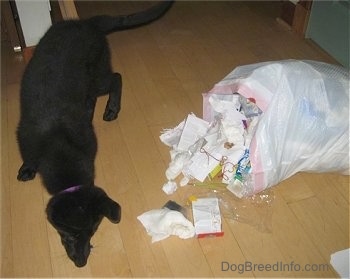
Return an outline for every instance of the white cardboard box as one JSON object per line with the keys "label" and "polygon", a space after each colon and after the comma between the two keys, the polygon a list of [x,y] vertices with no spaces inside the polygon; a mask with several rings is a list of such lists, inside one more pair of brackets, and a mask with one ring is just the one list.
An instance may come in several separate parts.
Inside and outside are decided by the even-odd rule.
{"label": "white cardboard box", "polygon": [[221,221],[221,217],[218,198],[201,198],[192,202],[192,207],[194,223],[196,236],[200,238],[200,237],[213,236],[223,236]]}

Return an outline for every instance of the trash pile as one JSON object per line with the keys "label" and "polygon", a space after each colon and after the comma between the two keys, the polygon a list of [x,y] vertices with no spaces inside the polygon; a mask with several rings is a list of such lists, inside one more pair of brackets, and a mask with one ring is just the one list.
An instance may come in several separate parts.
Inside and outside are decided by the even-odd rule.
{"label": "trash pile", "polygon": [[177,190],[179,186],[192,185],[205,187],[189,187],[183,190],[186,198],[180,203],[192,211],[193,223],[189,220],[192,214],[186,214],[181,206],[176,206],[172,203],[162,208],[147,212],[138,218],[152,237],[152,241],[163,239],[171,235],[176,235],[183,239],[195,236],[222,236],[221,217],[249,224],[262,232],[270,232],[272,228],[271,218],[274,195],[270,188],[298,172],[336,172],[349,175],[350,171],[349,162],[349,89],[350,72],[342,67],[315,61],[283,60],[240,66],[236,68],[207,93],[203,94],[203,120],[192,113],[174,128],[163,130],[159,139],[170,148],[170,162],[165,174],[168,181],[161,187],[168,196]]}
{"label": "trash pile", "polygon": [[277,184],[298,172],[336,172],[349,175],[350,171],[349,162],[349,88],[350,74],[345,68],[338,66],[315,61],[283,60],[240,66],[236,68],[207,93],[203,94],[203,120],[191,114],[174,129],[164,130],[160,137],[161,141],[170,147],[171,162],[166,172],[167,182],[163,187],[164,192],[170,194],[177,190],[177,177],[182,174],[180,186],[187,185],[193,179],[202,182],[206,179],[220,179],[222,183],[226,184],[228,189],[238,197],[249,197]]}
{"label": "trash pile", "polygon": [[[178,187],[175,180],[181,173],[183,177],[180,182],[180,186],[184,186],[194,179],[203,182],[207,179],[211,180],[219,178],[223,184],[227,184],[227,189],[239,197],[243,196],[241,190],[245,181],[249,180],[249,176],[251,172],[251,166],[249,156],[249,147],[262,111],[257,106],[254,98],[246,98],[237,93],[228,95],[223,98],[219,98],[215,95],[210,96],[209,102],[214,112],[214,120],[209,122],[197,117],[193,114],[189,114],[186,119],[173,129],[164,130],[160,137],[161,141],[171,148],[170,153],[171,161],[165,175],[169,181],[163,185],[163,191],[168,194],[174,193]],[[245,187],[246,191],[243,195],[248,195],[249,188]]]}

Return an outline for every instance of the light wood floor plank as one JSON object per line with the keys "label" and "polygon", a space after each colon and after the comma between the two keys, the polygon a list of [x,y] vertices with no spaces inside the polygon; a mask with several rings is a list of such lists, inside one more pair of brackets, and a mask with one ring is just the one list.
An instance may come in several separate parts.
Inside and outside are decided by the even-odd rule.
{"label": "light wood floor plank", "polygon": [[[7,92],[12,94],[7,94],[8,124],[8,129],[13,132],[7,133],[8,141],[8,148],[10,160],[8,176],[9,174],[10,194],[9,198],[11,203],[11,223],[12,237],[14,276],[18,277],[31,275],[35,277],[45,276],[51,273],[51,259],[49,254],[45,215],[45,207],[43,199],[43,189],[40,183],[39,177],[32,181],[26,183],[18,182],[16,178],[18,169],[21,165],[20,160],[15,133],[16,128],[19,118],[19,107],[18,100],[19,84],[8,84]],[[24,265],[20,263],[32,261],[41,263],[39,265]]]}
{"label": "light wood floor plank", "polygon": [[[1,73],[1,142],[0,150],[1,148],[1,189],[0,193],[1,207],[1,214],[0,219],[1,223],[1,240],[0,244],[1,250],[1,257],[0,274],[8,277],[14,273],[13,258],[12,236],[11,217],[10,189],[9,166],[9,159],[8,130],[7,90],[7,71],[2,70]],[[1,48],[2,57],[1,62],[1,69],[5,69],[8,64],[5,57],[7,57],[6,48]]]}
{"label": "light wood floor plank", "polygon": [[[333,219],[335,216],[331,213],[326,213],[323,209],[324,206],[318,198],[315,197],[300,201],[290,204],[289,206],[302,225],[305,232],[320,252],[326,262],[330,260],[330,255],[335,252],[341,250],[348,248],[349,242],[349,234],[345,234],[337,223]],[[343,211],[340,209],[337,214]]]}
{"label": "light wood floor plank", "polygon": [[[136,106],[137,102],[135,102],[133,96],[130,94],[124,98],[125,102],[124,105],[125,111],[124,116],[128,118],[128,123],[120,122],[121,129],[126,141],[126,143],[138,177],[140,182],[139,190],[144,195],[147,201],[145,211],[161,208],[169,198],[160,189],[164,179],[154,174],[159,171],[165,172],[164,163],[159,161],[159,155],[154,146],[153,136],[149,131],[145,122],[144,116]],[[189,246],[193,249],[187,249],[188,244],[174,238],[175,244],[163,244],[169,265],[175,277],[186,276],[190,276],[193,274],[198,274],[198,276],[206,277],[211,275],[210,271],[204,263],[205,259],[197,242],[190,240],[193,244]],[[179,253],[188,250],[185,255],[179,257]],[[174,265],[183,267],[180,269],[174,268]],[[142,214],[142,211],[137,214]],[[168,252],[171,248],[171,253]]]}

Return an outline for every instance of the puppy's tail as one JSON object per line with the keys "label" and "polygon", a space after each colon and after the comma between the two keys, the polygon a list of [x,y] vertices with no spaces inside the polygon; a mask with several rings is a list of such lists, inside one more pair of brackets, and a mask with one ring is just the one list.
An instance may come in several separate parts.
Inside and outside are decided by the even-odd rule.
{"label": "puppy's tail", "polygon": [[88,18],[88,22],[94,25],[106,35],[111,33],[117,31],[133,28],[150,23],[156,20],[165,14],[166,11],[172,6],[173,2],[172,0],[163,0],[160,4],[154,5],[150,8],[144,11],[127,15],[113,16],[96,16],[89,19]]}

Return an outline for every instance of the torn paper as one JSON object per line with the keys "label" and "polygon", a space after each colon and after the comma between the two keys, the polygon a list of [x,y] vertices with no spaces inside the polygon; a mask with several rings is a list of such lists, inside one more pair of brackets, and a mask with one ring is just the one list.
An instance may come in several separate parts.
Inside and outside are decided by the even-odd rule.
{"label": "torn paper", "polygon": [[196,143],[200,138],[204,137],[209,127],[209,123],[197,117],[193,114],[189,114],[185,122],[185,124],[179,141],[177,147],[178,150],[184,151],[188,150],[188,148]]}

